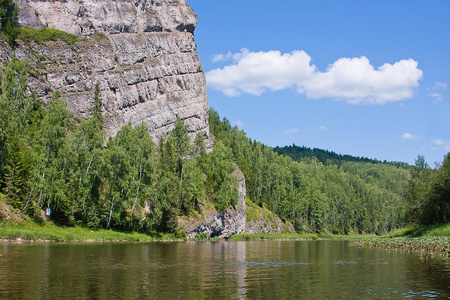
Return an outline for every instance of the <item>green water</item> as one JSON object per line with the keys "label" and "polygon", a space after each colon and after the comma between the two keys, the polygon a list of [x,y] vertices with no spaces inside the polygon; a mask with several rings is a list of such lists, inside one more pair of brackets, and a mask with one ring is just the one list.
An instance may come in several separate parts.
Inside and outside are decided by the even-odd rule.
{"label": "green water", "polygon": [[96,299],[297,299],[374,299],[423,298],[446,299],[450,298],[450,261],[443,259],[421,258],[417,255],[393,250],[362,248],[352,247],[348,241],[242,241],[236,242],[166,242],[144,243],[106,243],[24,244],[0,243],[0,298],[11,299],[81,299],[85,298]]}

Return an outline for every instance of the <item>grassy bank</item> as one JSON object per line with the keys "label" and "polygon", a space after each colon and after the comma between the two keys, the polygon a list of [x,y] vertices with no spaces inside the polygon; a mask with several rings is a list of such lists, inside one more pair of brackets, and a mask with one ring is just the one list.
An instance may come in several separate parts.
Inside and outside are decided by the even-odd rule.
{"label": "grassy bank", "polygon": [[388,236],[392,237],[423,237],[428,236],[430,237],[435,236],[450,237],[450,223],[443,223],[445,224],[440,224],[420,227],[416,227],[406,228],[393,233]]}
{"label": "grassy bank", "polygon": [[0,240],[25,241],[52,241],[56,242],[67,241],[145,241],[168,240],[182,240],[173,234],[159,233],[146,234],[133,232],[120,232],[102,229],[94,231],[89,229],[77,227],[60,227],[51,223],[47,223],[42,225],[29,221],[22,221],[18,222],[12,222],[0,223]]}
{"label": "grassy bank", "polygon": [[407,251],[414,251],[424,256],[428,256],[432,255],[437,256],[450,257],[450,223],[422,227],[406,228],[386,236],[381,237],[363,238],[353,244],[363,247],[382,247],[388,250],[391,249],[395,249]]}

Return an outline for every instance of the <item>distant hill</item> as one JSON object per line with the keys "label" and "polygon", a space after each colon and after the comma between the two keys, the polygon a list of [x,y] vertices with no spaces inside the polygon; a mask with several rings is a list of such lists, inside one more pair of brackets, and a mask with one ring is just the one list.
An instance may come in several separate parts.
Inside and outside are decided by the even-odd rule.
{"label": "distant hill", "polygon": [[340,166],[343,162],[366,162],[376,164],[386,164],[393,165],[399,167],[406,168],[410,168],[410,165],[404,162],[390,162],[385,160],[381,161],[376,159],[372,159],[365,157],[359,157],[355,156],[338,154],[332,151],[315,148],[312,149],[304,146],[298,146],[294,144],[292,146],[276,147],[272,149],[280,155],[290,156],[294,161],[301,161],[306,159],[315,158],[319,161],[326,165],[332,164]]}

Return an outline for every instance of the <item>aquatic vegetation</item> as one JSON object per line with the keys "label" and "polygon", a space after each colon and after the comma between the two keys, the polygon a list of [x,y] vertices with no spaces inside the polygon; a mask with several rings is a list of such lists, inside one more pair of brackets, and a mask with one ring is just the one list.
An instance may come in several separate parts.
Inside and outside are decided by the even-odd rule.
{"label": "aquatic vegetation", "polygon": [[392,249],[408,251],[408,252],[413,251],[425,256],[434,255],[450,257],[450,238],[441,236],[424,236],[422,237],[384,237],[364,238],[354,242],[354,245],[362,247],[382,247],[388,250]]}

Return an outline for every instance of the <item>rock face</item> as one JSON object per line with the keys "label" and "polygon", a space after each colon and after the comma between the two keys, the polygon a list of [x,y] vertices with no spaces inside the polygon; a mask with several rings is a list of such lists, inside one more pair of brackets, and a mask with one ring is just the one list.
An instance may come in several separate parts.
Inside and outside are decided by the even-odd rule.
{"label": "rock face", "polygon": [[[19,23],[23,26],[37,28],[49,27],[77,35],[83,38],[71,45],[62,41],[48,42],[43,44],[18,42],[14,50],[19,58],[28,60],[39,70],[40,76],[30,80],[30,88],[46,102],[54,91],[58,89],[67,100],[69,109],[78,117],[82,118],[88,116],[93,103],[95,84],[100,86],[103,108],[104,126],[108,136],[114,136],[124,124],[130,123],[134,126],[145,122],[155,141],[171,132],[177,116],[184,120],[191,138],[201,131],[210,145],[208,122],[209,111],[205,78],[199,58],[196,52],[193,32],[197,23],[197,17],[184,0],[60,0],[16,0],[20,7]],[[12,49],[2,42],[0,60],[7,60],[12,54]]]}
{"label": "rock face", "polygon": [[292,225],[284,223],[277,217],[271,219],[261,218],[259,220],[247,222],[247,225],[244,233],[249,234],[277,234],[285,232],[295,232]]}
{"label": "rock face", "polygon": [[246,202],[245,204],[246,190],[245,179],[243,174],[238,168],[235,172],[235,176],[237,177],[239,185],[239,197],[238,202],[235,208],[228,208],[223,215],[217,212],[212,206],[203,210],[203,218],[190,218],[187,220],[178,220],[182,228],[186,233],[188,238],[193,238],[199,234],[203,234],[207,237],[220,236],[218,237],[227,239],[232,235],[244,232],[246,228]]}

